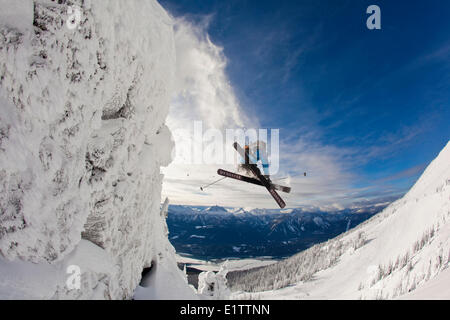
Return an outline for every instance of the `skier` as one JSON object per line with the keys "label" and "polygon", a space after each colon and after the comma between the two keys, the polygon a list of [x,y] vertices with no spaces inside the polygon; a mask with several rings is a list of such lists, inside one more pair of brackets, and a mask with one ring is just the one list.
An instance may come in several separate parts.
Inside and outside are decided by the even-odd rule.
{"label": "skier", "polygon": [[[270,194],[281,208],[285,208],[286,204],[277,192],[277,190],[287,193],[290,193],[291,189],[290,187],[286,187],[275,184],[270,180],[269,172],[269,168],[266,143],[262,141],[256,141],[254,144],[245,145],[244,150],[236,141],[233,145],[234,148],[241,157],[241,162],[239,167],[245,170],[251,176],[246,176],[220,169],[217,172],[222,178],[204,187],[199,188],[203,191],[208,187],[219,182],[226,178],[229,178],[265,187]],[[258,168],[262,166],[262,170]]]}

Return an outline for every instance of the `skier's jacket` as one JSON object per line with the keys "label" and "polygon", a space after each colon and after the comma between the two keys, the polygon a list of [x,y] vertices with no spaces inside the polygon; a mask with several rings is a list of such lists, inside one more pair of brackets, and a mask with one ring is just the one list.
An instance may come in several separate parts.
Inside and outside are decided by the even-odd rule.
{"label": "skier's jacket", "polygon": [[[265,144],[260,144],[256,143],[252,145],[248,146],[247,144],[244,148],[249,149],[248,155],[249,153],[249,162],[252,164],[258,164],[259,161],[261,161],[263,172],[264,175],[268,176],[269,174],[269,166],[267,153],[265,149]],[[244,161],[242,158],[242,163],[244,163]]]}

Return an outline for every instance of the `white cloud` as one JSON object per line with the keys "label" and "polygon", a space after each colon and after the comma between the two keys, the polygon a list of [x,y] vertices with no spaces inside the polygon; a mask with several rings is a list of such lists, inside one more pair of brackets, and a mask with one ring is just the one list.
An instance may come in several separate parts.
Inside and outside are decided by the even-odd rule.
{"label": "white cloud", "polygon": [[[237,206],[246,207],[275,208],[276,204],[264,188],[226,179],[202,192],[200,188],[220,178],[216,173],[218,167],[231,171],[236,171],[233,165],[189,164],[187,160],[192,149],[194,121],[202,121],[203,129],[214,128],[221,130],[237,128],[258,128],[258,119],[248,116],[240,104],[226,73],[227,61],[222,48],[212,43],[207,33],[208,19],[199,24],[194,24],[184,19],[174,19],[175,41],[177,56],[177,76],[175,86],[175,93],[167,123],[173,133],[176,144],[176,156],[173,163],[163,170],[165,177],[163,188],[163,197],[168,196],[172,203],[180,204]],[[386,190],[382,194],[373,187],[353,187],[358,177],[352,173],[355,162],[368,156],[360,149],[340,148],[320,143],[321,128],[309,126],[287,136],[285,131],[280,132],[280,162],[281,168],[280,177],[289,172],[293,177],[281,183],[289,183],[293,190],[290,195],[282,194],[289,207],[308,206],[341,208],[355,201],[368,202],[379,196],[387,196],[396,190]],[[226,153],[235,152],[228,145]],[[307,177],[303,177],[303,172],[307,172]]]}
{"label": "white cloud", "polygon": [[[177,64],[175,92],[167,122],[168,126],[172,131],[176,145],[176,149],[174,161],[169,167],[163,169],[165,180],[163,188],[163,196],[168,196],[173,203],[183,203],[210,204],[221,198],[222,194],[216,194],[213,188],[204,193],[199,190],[200,186],[207,184],[217,178],[216,172],[219,167],[212,165],[202,165],[188,164],[192,159],[192,148],[195,141],[193,132],[195,121],[201,121],[204,131],[211,128],[220,130],[225,138],[225,129],[229,129],[258,126],[255,119],[251,121],[241,107],[226,74],[226,66],[227,62],[222,48],[212,43],[207,33],[208,19],[199,24],[194,24],[182,18],[174,20],[175,42],[177,57]],[[228,153],[232,152],[231,145],[224,151]],[[235,168],[228,166],[221,166],[231,170]],[[231,201],[225,196],[223,201]]]}

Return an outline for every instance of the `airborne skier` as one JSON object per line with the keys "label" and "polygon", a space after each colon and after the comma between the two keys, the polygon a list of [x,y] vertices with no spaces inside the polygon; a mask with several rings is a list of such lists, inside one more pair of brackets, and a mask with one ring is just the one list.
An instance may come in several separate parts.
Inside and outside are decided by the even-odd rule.
{"label": "airborne skier", "polygon": [[[241,157],[241,161],[239,168],[245,171],[248,175],[243,175],[220,169],[217,172],[222,178],[204,187],[199,187],[203,191],[208,187],[221,181],[226,178],[229,178],[265,187],[280,207],[285,208],[286,204],[276,191],[277,190],[287,193],[290,193],[291,189],[290,187],[281,186],[273,183],[270,179],[266,143],[261,140],[249,145],[245,145],[244,149],[236,142],[232,145]],[[262,173],[261,171],[259,167],[261,167]]]}
{"label": "airborne skier", "polygon": [[[263,172],[268,175],[268,169],[267,158],[266,156],[264,161],[262,159],[264,155],[261,142],[257,140],[256,144],[256,148],[253,144],[252,153],[250,150],[250,146],[246,146],[245,150],[236,142],[232,145],[235,149],[244,160],[243,167],[250,170],[250,171],[261,183],[269,192],[280,207],[283,208],[287,205],[286,204],[276,191],[274,185],[271,183],[270,178],[263,175],[257,165],[260,160],[263,167]],[[263,166],[266,162],[267,166]],[[267,168],[265,171],[264,167]],[[258,161],[258,156],[260,158]]]}

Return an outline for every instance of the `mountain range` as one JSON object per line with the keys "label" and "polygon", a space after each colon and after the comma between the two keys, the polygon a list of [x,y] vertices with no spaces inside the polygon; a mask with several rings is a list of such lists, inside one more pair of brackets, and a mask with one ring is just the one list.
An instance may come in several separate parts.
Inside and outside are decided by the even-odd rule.
{"label": "mountain range", "polygon": [[217,206],[207,207],[200,207],[176,205],[169,206],[167,222],[170,234],[169,238],[178,253],[190,255],[202,259],[221,259],[231,257],[237,257],[242,258],[268,256],[279,258],[289,256],[310,247],[315,244],[332,238],[356,226],[374,215],[386,206],[383,205],[326,212],[317,209],[312,211],[299,208],[282,210],[276,209],[257,209],[229,208]]}

